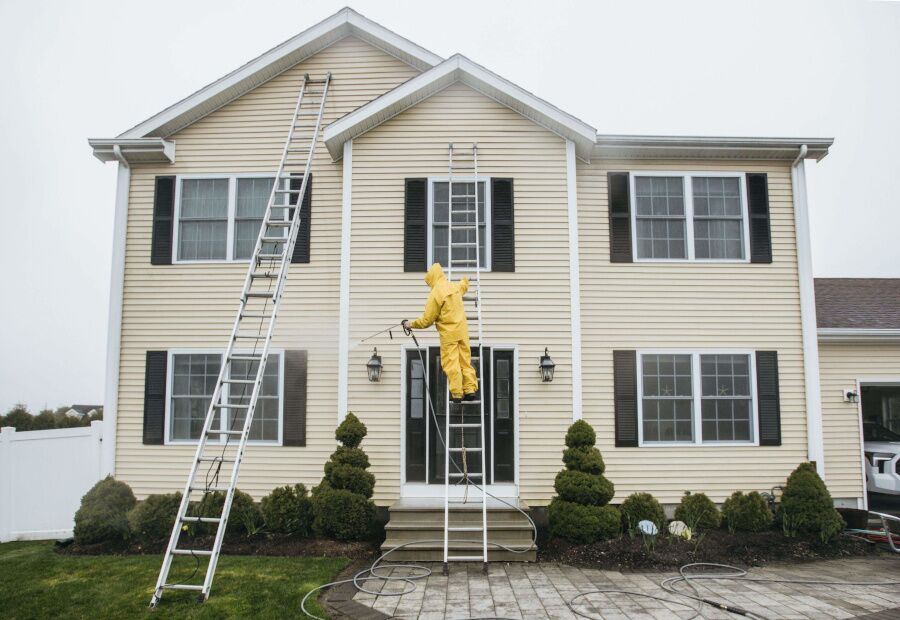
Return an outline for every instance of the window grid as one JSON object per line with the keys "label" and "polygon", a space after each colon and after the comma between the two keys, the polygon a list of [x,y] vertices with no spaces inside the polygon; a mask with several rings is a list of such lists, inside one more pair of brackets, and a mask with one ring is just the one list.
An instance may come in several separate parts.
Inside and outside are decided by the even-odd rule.
{"label": "window grid", "polygon": [[[169,409],[167,416],[169,428],[167,435],[169,443],[193,442],[199,439],[220,370],[223,357],[223,353],[193,352],[172,352],[170,362],[172,369],[170,384]],[[282,406],[281,353],[270,353],[268,359],[248,439],[252,441],[274,443],[280,440]],[[231,404],[248,404],[252,391],[252,386],[222,385],[225,400]],[[241,429],[247,410],[234,412],[234,416],[226,420],[223,412],[219,412],[212,426],[219,429]],[[229,379],[255,379],[257,363],[235,361]],[[209,443],[217,443],[212,438]]]}
{"label": "window grid", "polygon": [[[631,187],[632,235],[634,259],[640,261],[748,262],[749,225],[743,173],[691,172],[652,172],[640,171],[631,173]],[[673,178],[681,182],[682,200],[678,200],[678,182],[672,183]],[[683,204],[683,216],[678,210]],[[694,197],[695,188],[699,195]]]}
{"label": "window grid", "polygon": [[180,260],[211,260],[224,259],[226,255],[229,212],[229,179],[215,179],[184,179],[181,184],[178,255]]}
{"label": "window grid", "polygon": [[[478,210],[477,216],[478,228],[478,257],[481,270],[489,270],[489,222],[487,198],[487,180],[467,181],[454,181],[452,201],[448,199],[449,182],[445,180],[432,180],[430,184],[431,203],[430,207],[431,229],[430,249],[431,253],[431,262],[437,262],[447,269],[448,261],[450,216],[455,227],[461,225],[470,225],[475,223],[476,186]],[[475,230],[454,228],[453,232],[452,247],[454,261],[473,261],[468,266],[456,267],[458,271],[473,270],[476,257],[475,238]]]}
{"label": "window grid", "polygon": [[[638,360],[640,445],[647,446],[662,445],[685,446],[720,445],[757,445],[757,421],[754,367],[755,357],[751,351],[725,352],[638,351]],[[684,413],[679,421],[674,405],[667,404],[660,410],[659,402],[690,402],[692,435],[689,439],[686,428],[678,428],[678,422],[684,422]],[[689,360],[687,381],[690,386],[690,393],[684,383],[685,359]],[[679,370],[672,369],[677,359],[681,365]],[[679,386],[676,381],[680,376],[683,380]]]}

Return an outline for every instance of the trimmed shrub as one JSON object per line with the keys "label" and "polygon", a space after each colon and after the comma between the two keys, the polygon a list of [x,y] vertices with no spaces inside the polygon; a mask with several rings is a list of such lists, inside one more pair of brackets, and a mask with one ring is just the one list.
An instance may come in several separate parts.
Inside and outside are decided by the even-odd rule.
{"label": "trimmed shrub", "polygon": [[593,447],[596,442],[596,435],[594,430],[588,423],[583,420],[578,420],[569,427],[565,439],[565,445],[570,448],[581,447]]}
{"label": "trimmed shrub", "polygon": [[313,489],[312,496],[314,515],[313,529],[317,535],[343,540],[362,540],[370,535],[376,512],[374,504],[370,499],[374,493],[375,477],[367,471],[369,460],[364,451],[358,447],[368,431],[365,426],[351,411],[335,431],[335,438],[344,444],[336,449],[324,467],[324,476],[320,485]]}
{"label": "trimmed shrub", "polygon": [[641,520],[650,520],[657,525],[659,531],[663,531],[666,524],[666,517],[664,509],[658,501],[649,493],[634,493],[626,498],[619,508],[622,518],[623,526],[627,532],[633,531]]}
{"label": "trimmed shrub", "polygon": [[843,519],[835,509],[829,491],[811,463],[801,463],[789,476],[781,498],[780,517],[785,535],[790,537],[800,533],[817,534],[824,543],[837,535],[845,526]]}
{"label": "trimmed shrub", "polygon": [[600,451],[594,447],[582,446],[566,448],[563,453],[563,461],[568,470],[574,470],[596,475],[603,474],[605,470],[605,465]]}
{"label": "trimmed shrub", "polygon": [[[263,521],[259,506],[253,500],[251,496],[239,490],[235,489],[225,535],[234,536],[255,534],[261,529]],[[190,516],[211,517],[220,517],[224,506],[225,492],[213,492],[204,496],[193,512],[189,511]],[[201,523],[195,529],[196,533],[210,535],[215,534],[217,527],[216,523],[209,524]]]}
{"label": "trimmed shrub", "polygon": [[74,538],[78,544],[111,543],[122,543],[128,541],[131,533],[126,513],[136,505],[136,499],[129,486],[108,476],[96,484],[83,496],[79,510],[75,514]]}
{"label": "trimmed shrub", "polygon": [[261,512],[266,528],[269,532],[292,536],[305,537],[310,534],[313,519],[312,502],[308,496],[306,487],[302,484],[291,485],[276,488],[261,501]]}
{"label": "trimmed shrub", "polygon": [[317,535],[344,541],[360,540],[368,536],[375,517],[375,504],[362,495],[343,489],[335,489],[327,488],[315,493],[315,518],[313,527]]}
{"label": "trimmed shrub", "polygon": [[555,479],[554,487],[560,499],[579,504],[601,506],[607,504],[614,494],[614,488],[612,483],[602,476],[581,471],[563,470],[558,473]]}
{"label": "trimmed shrub", "polygon": [[619,536],[621,516],[616,508],[608,505],[604,506],[584,505],[555,498],[549,506],[549,518],[551,535],[560,537],[575,543],[586,544]]}
{"label": "trimmed shrub", "polygon": [[337,427],[335,435],[336,439],[346,447],[351,448],[357,448],[367,434],[367,428],[352,412],[348,412],[347,416],[341,424]]}
{"label": "trimmed shrub", "polygon": [[772,526],[773,516],[765,499],[758,492],[754,491],[749,493],[735,492],[724,503],[722,509],[722,515],[730,532],[739,531],[756,532],[763,531]]}
{"label": "trimmed shrub", "polygon": [[171,494],[158,494],[150,495],[143,501],[139,502],[128,514],[128,522],[134,536],[144,543],[152,543],[166,538],[172,531],[179,506],[182,499],[182,494],[178,492]]}
{"label": "trimmed shrub", "polygon": [[596,436],[592,426],[580,419],[569,427],[565,440],[567,448],[563,452],[563,458],[566,468],[557,474],[554,485],[557,495],[549,505],[549,521],[551,534],[578,543],[588,543],[618,536],[620,529],[620,515],[616,509],[607,505],[614,494],[614,485],[602,475],[605,469],[601,453],[594,446]]}
{"label": "trimmed shrub", "polygon": [[696,493],[696,495],[686,491],[679,504],[676,508],[674,514],[675,519],[683,522],[695,532],[698,528],[713,529],[720,527],[722,517],[718,507],[703,493]]}

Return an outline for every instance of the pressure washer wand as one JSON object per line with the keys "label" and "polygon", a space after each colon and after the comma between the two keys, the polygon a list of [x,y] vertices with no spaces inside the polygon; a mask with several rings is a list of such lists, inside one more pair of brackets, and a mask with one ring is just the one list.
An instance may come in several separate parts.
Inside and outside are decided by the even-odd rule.
{"label": "pressure washer wand", "polygon": [[392,340],[393,338],[391,331],[402,325],[398,323],[390,326],[367,337],[360,340],[359,343],[365,342],[387,332]]}

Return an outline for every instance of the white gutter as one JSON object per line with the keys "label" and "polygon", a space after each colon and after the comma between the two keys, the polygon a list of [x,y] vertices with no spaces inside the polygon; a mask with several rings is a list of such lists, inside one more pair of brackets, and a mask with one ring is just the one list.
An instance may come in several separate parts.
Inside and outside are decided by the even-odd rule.
{"label": "white gutter", "polygon": [[352,139],[343,144],[342,214],[341,219],[341,244],[340,267],[339,302],[338,357],[338,400],[337,423],[340,424],[344,419],[348,410],[350,307],[351,228],[352,218]]}
{"label": "white gutter", "polygon": [[805,171],[805,158],[809,149],[804,143],[792,164],[791,173],[796,235],[804,368],[807,427],[808,459],[816,464],[817,471],[820,477],[825,478],[824,448],[822,423],[818,344],[815,297],[812,263],[811,245]]}
{"label": "white gutter", "polygon": [[581,419],[583,415],[582,370],[580,295],[580,268],[578,236],[577,173],[576,152],[575,143],[571,140],[566,140],[567,184],[568,218],[569,252],[569,271],[571,326],[572,405],[573,421]]}
{"label": "white gutter", "polygon": [[820,342],[864,342],[868,343],[887,342],[895,342],[900,340],[900,329],[853,328],[819,328],[817,333]]}
{"label": "white gutter", "polygon": [[104,399],[104,423],[105,430],[103,434],[101,468],[103,476],[115,474],[117,426],[117,414],[121,341],[121,333],[126,237],[130,180],[130,167],[117,144],[112,150],[118,162],[112,256],[111,267],[106,358],[106,369]]}

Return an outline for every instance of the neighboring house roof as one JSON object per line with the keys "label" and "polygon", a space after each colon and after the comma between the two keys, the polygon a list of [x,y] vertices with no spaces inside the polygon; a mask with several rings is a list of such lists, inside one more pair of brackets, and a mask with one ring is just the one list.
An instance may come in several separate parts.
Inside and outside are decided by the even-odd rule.
{"label": "neighboring house roof", "polygon": [[424,72],[326,127],[323,136],[333,159],[340,159],[345,140],[367,131],[456,81],[460,81],[574,143],[579,157],[589,160],[592,155],[611,157],[664,157],[793,159],[803,144],[809,148],[806,157],[820,159],[827,155],[832,139],[712,137],[625,136],[599,135],[593,127],[458,54],[446,60],[398,35],[347,7],[114,138],[88,139],[94,155],[102,161],[118,161],[128,163],[171,163],[175,161],[175,144],[166,138],[252,90],[300,62],[347,36],[355,36]]}
{"label": "neighboring house roof", "polygon": [[815,285],[817,323],[820,339],[831,340],[875,340],[900,338],[900,278],[816,278]]}
{"label": "neighboring house roof", "polygon": [[344,142],[361,135],[456,82],[461,82],[506,106],[539,125],[575,143],[577,153],[585,159],[589,159],[596,137],[596,130],[589,125],[481,66],[460,54],[456,54],[442,63],[415,77],[330,124],[325,130],[323,136],[326,145],[334,160],[341,157]]}
{"label": "neighboring house roof", "polygon": [[78,412],[84,414],[90,413],[101,408],[101,405],[71,405],[70,409]]}

